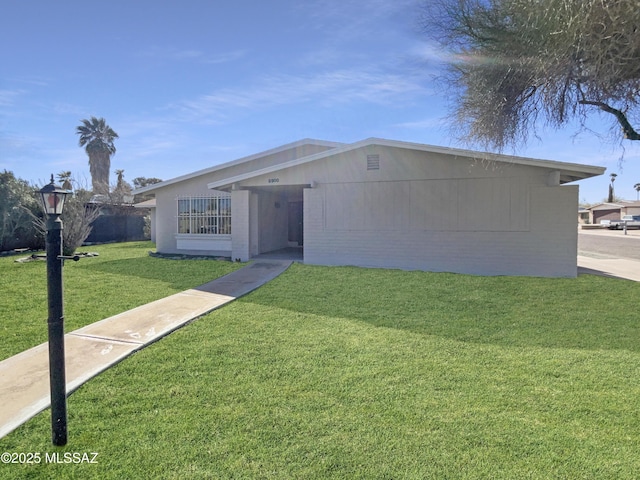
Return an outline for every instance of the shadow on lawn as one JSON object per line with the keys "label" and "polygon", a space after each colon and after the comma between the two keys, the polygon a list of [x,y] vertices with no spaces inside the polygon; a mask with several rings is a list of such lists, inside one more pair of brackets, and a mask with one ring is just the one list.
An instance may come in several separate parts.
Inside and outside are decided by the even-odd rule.
{"label": "shadow on lawn", "polygon": [[144,280],[151,280],[165,283],[178,290],[189,289],[229,273],[237,268],[233,263],[227,261],[205,260],[194,261],[188,260],[175,260],[150,257],[143,257],[94,262],[87,262],[81,266],[88,270],[107,274],[122,275],[134,278],[129,281]]}
{"label": "shadow on lawn", "polygon": [[381,328],[401,329],[424,335],[433,335],[473,343],[495,344],[513,347],[567,348],[640,351],[640,323],[637,319],[637,301],[640,297],[640,283],[583,275],[576,279],[547,279],[523,277],[483,277],[442,273],[410,272],[342,267],[315,267],[298,265],[241,301],[279,307],[300,313],[359,320]]}

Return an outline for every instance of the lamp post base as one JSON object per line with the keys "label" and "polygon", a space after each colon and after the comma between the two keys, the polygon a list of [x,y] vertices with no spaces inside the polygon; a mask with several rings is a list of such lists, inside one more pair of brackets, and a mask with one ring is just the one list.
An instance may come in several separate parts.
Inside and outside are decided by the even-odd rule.
{"label": "lamp post base", "polygon": [[66,384],[64,348],[64,335],[63,318],[58,321],[48,322],[49,344],[49,358],[51,401],[51,413],[52,443],[57,446],[62,446],[67,444],[67,419]]}

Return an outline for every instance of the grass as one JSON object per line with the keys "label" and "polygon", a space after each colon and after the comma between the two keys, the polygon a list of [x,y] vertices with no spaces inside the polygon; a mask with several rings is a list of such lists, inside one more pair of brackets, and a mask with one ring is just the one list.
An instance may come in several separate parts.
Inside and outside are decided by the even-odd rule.
{"label": "grass", "polygon": [[[149,302],[202,284],[237,269],[238,264],[208,260],[175,261],[148,256],[148,252],[155,248],[151,242],[130,242],[87,247],[87,251],[96,252],[100,256],[82,259],[78,262],[66,261],[63,273],[65,304],[65,331],[70,331]],[[39,344],[47,341],[47,305],[46,262],[15,263],[16,259],[23,256],[0,257],[0,359],[4,359]]]}
{"label": "grass", "polygon": [[0,452],[98,452],[97,465],[0,465],[0,478],[309,478],[313,479],[376,478],[527,478],[638,478],[640,441],[640,327],[635,312],[640,286],[633,282],[589,276],[572,279],[508,278],[295,265],[266,286],[170,335],[85,384],[69,398],[69,445],[59,450],[50,445],[48,410],[0,441]]}

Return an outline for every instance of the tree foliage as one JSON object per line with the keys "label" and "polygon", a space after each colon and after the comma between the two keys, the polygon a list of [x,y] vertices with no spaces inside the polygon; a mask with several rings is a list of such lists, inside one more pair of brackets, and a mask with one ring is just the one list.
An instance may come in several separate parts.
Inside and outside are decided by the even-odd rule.
{"label": "tree foliage", "polygon": [[35,190],[27,181],[17,178],[12,172],[5,170],[0,173],[0,251],[11,250],[17,248],[34,248],[41,247],[44,243],[44,238],[33,225],[33,217],[41,213]]}
{"label": "tree foliage", "polygon": [[424,0],[424,33],[448,52],[448,65],[441,82],[451,98],[451,122],[457,127],[461,138],[500,150],[507,146],[517,147],[542,125],[558,128],[576,119],[583,128],[588,116],[599,110],[610,115],[616,137],[640,141],[640,136],[633,125],[639,121],[640,64],[640,5],[634,0]]}
{"label": "tree foliage", "polygon": [[67,199],[65,202],[63,215],[61,217],[63,224],[63,254],[70,255],[80,247],[88,237],[92,230],[92,223],[97,219],[101,212],[99,205],[94,205],[89,202],[93,194],[85,189],[76,189],[72,197]]}
{"label": "tree foliage", "polygon": [[[162,180],[158,178],[154,177],[137,177],[133,179],[133,184],[135,189],[139,189],[150,185],[162,182]],[[135,202],[142,202],[154,198],[154,194],[135,194]]]}
{"label": "tree foliage", "polygon": [[[92,203],[93,193],[71,177],[70,172],[62,172],[65,179],[71,186],[72,194],[66,197],[61,218],[63,225],[63,255],[72,255],[85,241],[92,231],[92,224],[98,217],[101,213],[101,205]],[[32,220],[44,238],[46,230],[46,220],[41,211],[41,215],[32,215]]]}
{"label": "tree foliage", "polygon": [[152,177],[137,177],[133,179],[133,184],[135,189],[146,187],[146,186],[162,182],[162,180],[158,178]]}
{"label": "tree foliage", "polygon": [[117,152],[113,141],[119,137],[117,133],[107,124],[104,118],[97,118],[92,116],[89,120],[85,119],[81,120],[82,124],[76,128],[76,132],[79,136],[79,146],[84,147],[89,158],[89,162],[93,191],[97,194],[108,194],[109,186],[110,158]]}
{"label": "tree foliage", "polygon": [[57,174],[58,181],[62,182],[62,188],[68,190],[72,190],[73,188],[71,181],[72,179],[72,172],[70,171],[63,171]]}
{"label": "tree foliage", "polygon": [[[112,188],[108,198],[108,203],[113,207],[123,206],[131,204],[133,200],[132,187],[124,178],[124,169],[118,169],[114,172],[117,178],[117,184]],[[124,209],[125,213],[128,209]]]}
{"label": "tree foliage", "polygon": [[131,186],[124,180],[124,170],[122,169],[116,169],[115,173],[117,177],[117,182],[116,189],[119,190],[131,190]]}

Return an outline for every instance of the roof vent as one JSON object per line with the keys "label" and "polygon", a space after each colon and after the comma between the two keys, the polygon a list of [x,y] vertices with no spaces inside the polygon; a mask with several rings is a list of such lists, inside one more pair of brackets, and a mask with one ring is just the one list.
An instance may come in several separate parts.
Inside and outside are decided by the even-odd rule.
{"label": "roof vent", "polygon": [[380,155],[378,154],[370,154],[368,155],[367,156],[367,170],[379,170],[380,168]]}

